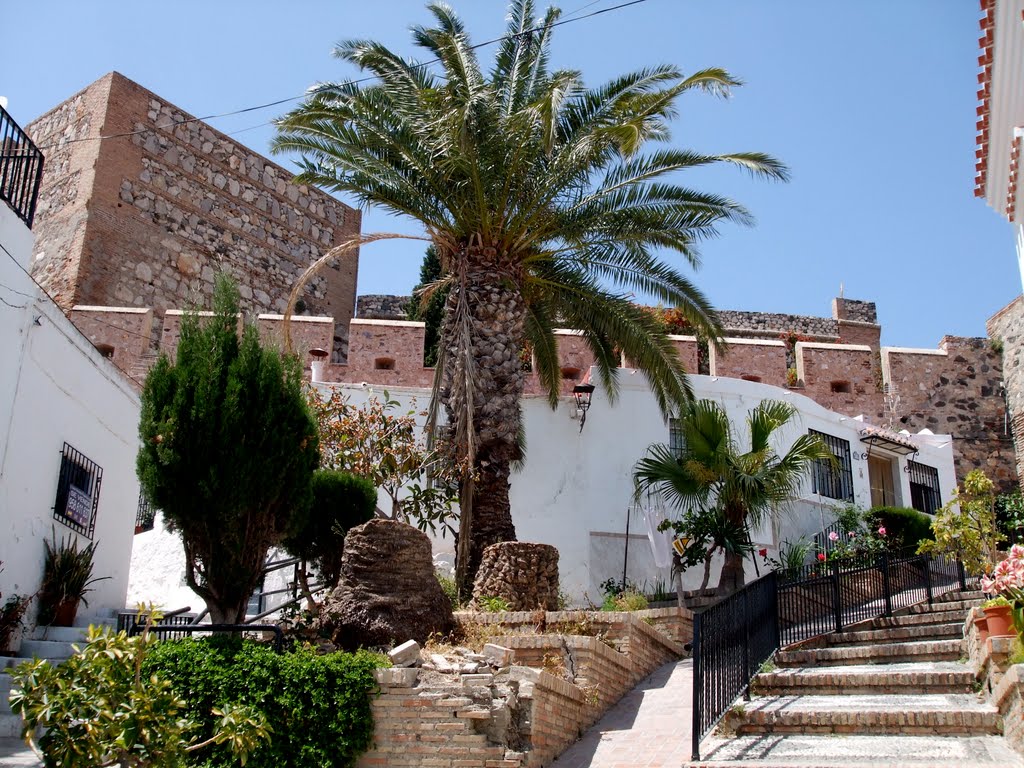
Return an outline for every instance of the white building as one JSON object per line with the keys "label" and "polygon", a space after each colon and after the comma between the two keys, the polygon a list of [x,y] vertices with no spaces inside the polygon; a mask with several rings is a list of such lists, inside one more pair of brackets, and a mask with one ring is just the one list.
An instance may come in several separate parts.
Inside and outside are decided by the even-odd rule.
{"label": "white building", "polygon": [[81,547],[91,541],[98,543],[93,576],[110,577],[96,584],[80,614],[99,615],[124,607],[140,489],[134,473],[140,400],[120,371],[85,338],[28,275],[34,239],[30,227],[35,202],[31,174],[25,172],[25,164],[42,159],[5,112],[0,110],[5,153],[0,162],[0,422],[0,559],[0,592],[5,600],[14,594],[34,594],[39,588],[43,570],[44,538],[77,538]]}
{"label": "white building", "polygon": [[[624,566],[629,580],[651,591],[658,582],[669,588],[670,568],[657,566],[643,514],[635,511],[630,519],[628,561],[626,557],[626,521],[632,498],[632,468],[653,442],[669,443],[669,430],[642,375],[622,369],[620,397],[613,406],[599,387],[596,391],[582,432],[571,398],[564,398],[555,412],[542,397],[523,398],[527,451],[523,470],[512,477],[511,503],[519,540],[552,544],[559,549],[562,589],[578,604],[601,601],[600,583],[609,578],[621,580]],[[865,509],[882,501],[895,506],[921,506],[924,495],[933,509],[950,499],[955,488],[952,440],[943,434],[895,435],[830,411],[794,391],[739,379],[691,376],[696,397],[717,400],[729,414],[742,446],[747,413],[765,398],[789,401],[799,412],[792,425],[780,432],[777,450],[784,453],[796,438],[812,429],[826,436],[838,454],[841,469],[837,481],[820,488],[809,477],[801,494],[783,510],[777,522],[754,532],[755,546],[776,552],[781,542],[809,538],[833,521],[835,509],[848,500]],[[159,600],[172,608],[190,604],[195,610],[198,600],[181,582],[181,546],[179,540],[159,527],[138,537],[130,600]],[[321,388],[338,387],[355,405],[383,396],[383,387],[318,384]],[[430,394],[424,389],[387,387],[390,397],[400,402],[401,413],[415,401],[421,411]],[[452,560],[455,545],[451,538],[434,538],[437,559]],[[698,588],[702,574],[699,568],[686,572],[685,589]],[[714,563],[711,584],[716,584],[720,562]],[[747,560],[750,579],[755,576],[753,563]],[[911,462],[916,473],[906,471]]]}

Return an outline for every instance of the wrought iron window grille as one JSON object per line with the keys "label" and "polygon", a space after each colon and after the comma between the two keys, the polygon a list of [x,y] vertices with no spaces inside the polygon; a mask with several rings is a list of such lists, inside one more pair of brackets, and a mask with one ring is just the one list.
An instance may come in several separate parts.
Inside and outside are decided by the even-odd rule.
{"label": "wrought iron window grille", "polygon": [[811,429],[808,434],[822,438],[835,457],[836,463],[831,463],[818,458],[811,473],[813,492],[822,496],[842,501],[853,501],[854,497],[851,452],[850,441]]}
{"label": "wrought iron window grille", "polygon": [[135,526],[135,534],[140,534],[154,529],[155,517],[156,509],[153,507],[144,490],[140,489]]}
{"label": "wrought iron window grille", "polygon": [[101,467],[65,442],[63,446],[55,502],[53,509],[54,519],[91,540],[94,534],[103,472]]}
{"label": "wrought iron window grille", "polygon": [[910,477],[911,505],[914,509],[927,514],[934,514],[942,505],[937,469],[908,459],[907,464],[907,471]]}

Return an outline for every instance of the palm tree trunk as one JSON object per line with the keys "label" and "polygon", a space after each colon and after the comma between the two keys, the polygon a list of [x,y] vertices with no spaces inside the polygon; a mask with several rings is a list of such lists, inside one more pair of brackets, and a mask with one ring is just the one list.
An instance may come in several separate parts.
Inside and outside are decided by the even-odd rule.
{"label": "palm tree trunk", "polygon": [[[745,582],[744,563],[744,554],[740,552],[731,552],[723,548],[725,558],[720,576],[718,588],[719,595],[727,595],[743,587]],[[746,532],[746,510],[738,505],[728,505],[725,510],[725,516],[731,524],[742,527]]]}
{"label": "palm tree trunk", "polygon": [[456,578],[461,595],[468,596],[484,549],[493,543],[516,539],[509,501],[510,463],[519,456],[520,399],[526,380],[518,352],[522,348],[525,305],[518,287],[518,275],[492,247],[468,246],[452,258],[455,278],[447,303],[443,328],[443,365],[440,396],[448,417],[447,438],[455,459],[470,462],[473,477],[462,484],[460,496],[461,518],[457,543]]}

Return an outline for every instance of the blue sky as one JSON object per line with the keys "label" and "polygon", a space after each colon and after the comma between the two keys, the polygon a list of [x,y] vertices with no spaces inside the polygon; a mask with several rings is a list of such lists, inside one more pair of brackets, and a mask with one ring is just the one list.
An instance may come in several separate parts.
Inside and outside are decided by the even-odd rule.
{"label": "blue sky", "polygon": [[[727,227],[702,249],[704,266],[694,277],[718,308],[826,315],[841,284],[847,297],[877,301],[884,344],[933,347],[943,335],[984,335],[984,320],[1022,292],[1010,225],[973,196],[978,17],[975,0],[728,1],[648,0],[642,4],[564,26],[555,34],[555,66],[580,68],[593,85],[639,66],[670,62],[687,71],[721,65],[746,83],[727,101],[693,93],[682,102],[672,141],[705,152],[757,150],[773,153],[792,168],[790,184],[761,183],[725,167],[680,176],[685,183],[734,197],[755,213],[755,228]],[[97,2],[10,3],[4,10],[6,76],[0,86],[15,119],[24,124],[107,72],[115,69],[194,115],[220,113],[299,94],[317,80],[341,80],[356,73],[329,56],[336,40],[371,37],[412,55],[408,25],[429,20],[421,0],[245,2],[128,3],[108,0]],[[417,279],[422,243],[391,241],[365,247],[360,264],[359,293],[407,293]],[[282,112],[282,107],[209,121],[259,152],[265,152],[273,129],[263,124]],[[478,42],[500,35],[505,25],[503,0],[453,0]],[[418,231],[414,226],[372,211],[364,215],[364,231]],[[615,5],[620,0],[562,0],[566,15]]]}

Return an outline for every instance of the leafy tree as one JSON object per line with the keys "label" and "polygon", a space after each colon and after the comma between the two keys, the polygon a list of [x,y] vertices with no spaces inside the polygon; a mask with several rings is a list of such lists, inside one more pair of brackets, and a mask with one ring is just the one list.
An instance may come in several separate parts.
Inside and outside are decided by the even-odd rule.
{"label": "leafy tree", "polygon": [[[562,384],[554,329],[557,323],[579,330],[594,356],[602,385],[614,399],[620,350],[644,372],[665,415],[691,398],[684,369],[661,324],[630,300],[635,291],[678,309],[696,332],[720,340],[721,328],[707,299],[662,253],[673,254],[694,268],[698,263],[697,242],[716,234],[721,222],[750,222],[748,211],[730,199],[681,186],[669,179],[676,172],[717,163],[732,164],[764,178],[785,179],[786,168],[760,152],[708,155],[672,147],[649,148],[669,139],[669,125],[682,95],[695,90],[723,96],[740,83],[722,69],[706,69],[685,76],[673,66],[652,66],[589,89],[579,71],[550,69],[552,32],[561,12],[553,7],[537,20],[533,0],[511,0],[507,33],[488,72],[482,65],[460,18],[445,4],[429,5],[435,25],[413,27],[413,40],[433,62],[428,66],[403,58],[379,42],[356,40],[339,43],[334,54],[365,72],[373,81],[321,84],[279,124],[274,151],[300,153],[301,180],[418,221],[436,249],[447,294],[434,398],[446,408],[451,450],[474,468],[461,482],[457,573],[461,591],[467,592],[485,546],[516,537],[509,502],[510,467],[520,456],[520,401],[526,379],[519,353],[529,345],[552,408],[557,404]],[[390,235],[369,235],[336,249],[337,253]],[[292,290],[296,297],[315,267]]]}
{"label": "leafy tree", "polygon": [[137,473],[148,498],[163,512],[170,528],[179,532],[184,546],[187,584],[206,602],[214,622],[238,623],[244,619],[247,602],[259,580],[268,548],[280,543],[292,524],[293,515],[310,501],[310,477],[318,462],[318,442],[315,424],[305,403],[298,359],[262,347],[255,327],[248,324],[238,338],[238,289],[222,276],[215,286],[213,316],[201,320],[195,312],[184,316],[176,363],[162,356],[147,378],[142,395]]}
{"label": "leafy tree", "polygon": [[436,366],[445,305],[450,289],[450,285],[442,284],[442,272],[441,263],[435,247],[431,245],[426,250],[420,270],[420,281],[414,289],[412,298],[407,310],[408,320],[425,322],[424,365],[428,367]]}
{"label": "leafy tree", "polygon": [[[796,412],[792,405],[766,399],[748,413],[749,449],[741,449],[725,410],[713,400],[699,400],[680,414],[679,422],[684,444],[679,457],[665,444],[653,445],[634,468],[634,479],[638,493],[656,490],[687,519],[687,515],[714,520],[722,515],[723,521],[690,526],[725,550],[725,559],[719,583],[719,590],[733,591],[744,584],[743,554],[750,551],[750,529],[776,514],[780,506],[797,492],[805,476],[817,460],[834,461],[833,455],[821,439],[808,434],[800,435],[785,454],[780,456],[773,447],[773,436],[793,419]],[[742,530],[742,538],[735,536],[736,529]]]}
{"label": "leafy tree", "polygon": [[299,575],[307,599],[313,600],[308,579],[308,566],[312,565],[320,576],[320,585],[332,590],[339,582],[344,539],[349,529],[373,519],[378,495],[373,483],[368,479],[340,471],[320,469],[313,473],[311,481],[312,503],[303,513],[296,515],[289,536],[281,544],[290,555],[303,560]]}
{"label": "leafy tree", "polygon": [[404,413],[396,412],[400,404],[385,391],[382,399],[373,396],[362,406],[354,406],[338,390],[331,390],[329,395],[319,390],[310,392],[309,403],[319,426],[321,461],[324,466],[367,478],[391,499],[391,511],[377,510],[381,516],[416,525],[420,530],[441,531],[442,535],[451,528],[452,506],[456,500],[458,483],[464,468],[451,464],[449,452],[428,447],[416,422],[415,402],[410,410]]}
{"label": "leafy tree", "polygon": [[973,470],[965,477],[961,488],[957,489],[952,499],[937,512],[932,523],[933,540],[921,542],[918,553],[943,554],[953,554],[961,561],[968,572],[975,575],[991,573],[998,543],[1006,538],[996,527],[996,497],[994,484],[982,470]]}

